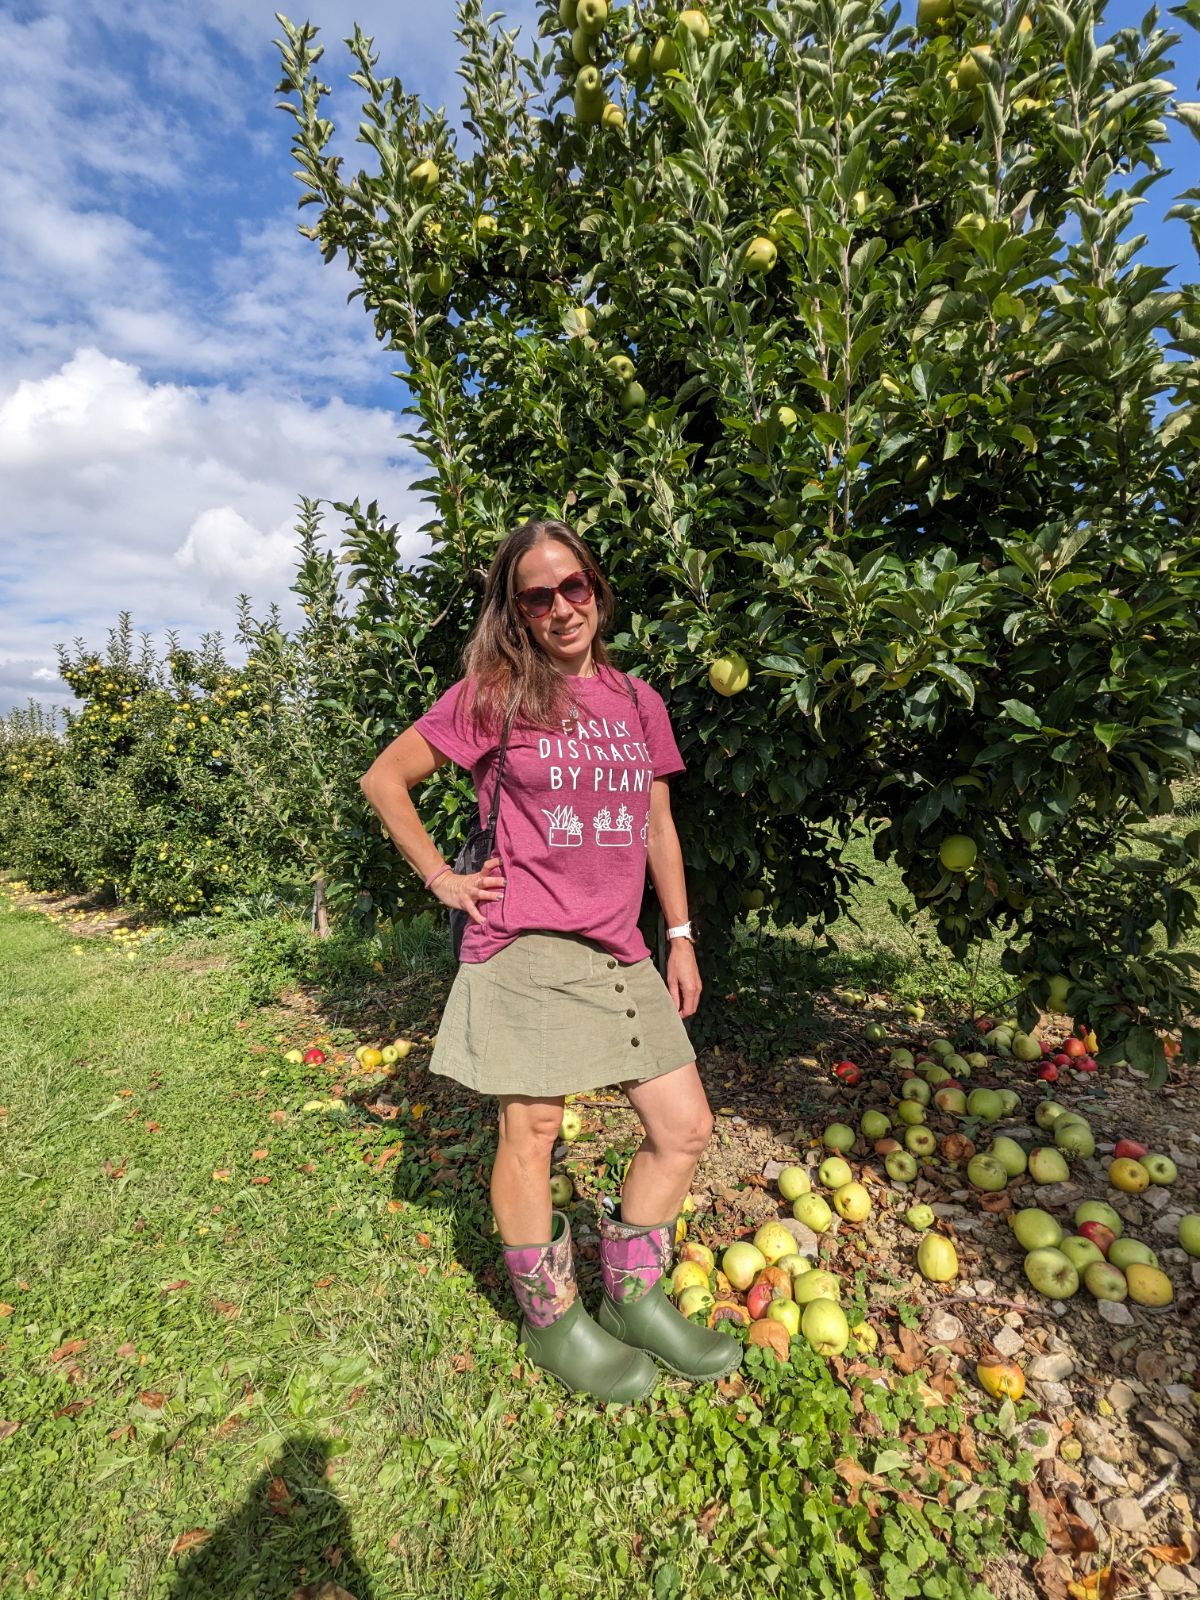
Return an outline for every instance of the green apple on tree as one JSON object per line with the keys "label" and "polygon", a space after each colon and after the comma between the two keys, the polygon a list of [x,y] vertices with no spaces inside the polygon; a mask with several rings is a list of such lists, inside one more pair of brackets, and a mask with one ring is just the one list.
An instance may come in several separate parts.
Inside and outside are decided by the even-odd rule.
{"label": "green apple on tree", "polygon": [[711,665],[708,676],[710,686],[720,694],[727,697],[741,693],[748,685],[750,678],[750,670],[744,658],[735,651],[728,651]]}
{"label": "green apple on tree", "polygon": [[711,28],[708,16],[704,11],[694,8],[687,8],[680,12],[677,21],[686,28],[698,45],[706,44],[710,35]]}
{"label": "green apple on tree", "polygon": [[775,265],[778,257],[777,245],[767,236],[758,236],[750,241],[745,250],[743,257],[743,269],[747,274],[758,275],[769,273]]}

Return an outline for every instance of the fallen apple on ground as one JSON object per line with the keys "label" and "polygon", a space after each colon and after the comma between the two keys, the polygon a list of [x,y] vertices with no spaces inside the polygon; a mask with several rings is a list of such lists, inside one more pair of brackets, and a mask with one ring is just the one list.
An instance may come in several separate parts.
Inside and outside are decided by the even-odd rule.
{"label": "fallen apple on ground", "polygon": [[843,1220],[854,1223],[863,1222],[871,1212],[872,1204],[868,1191],[860,1182],[849,1182],[837,1188],[834,1194],[834,1208]]}
{"label": "fallen apple on ground", "polygon": [[856,1137],[854,1130],[844,1123],[836,1122],[825,1127],[822,1136],[822,1142],[826,1149],[833,1152],[844,1153],[848,1151],[853,1147]]}
{"label": "fallen apple on ground", "polygon": [[1068,1258],[1079,1273],[1083,1274],[1088,1266],[1105,1260],[1105,1253],[1094,1241],[1080,1234],[1065,1236],[1056,1247]]}
{"label": "fallen apple on ground", "polygon": [[823,1298],[836,1302],[840,1301],[841,1284],[836,1275],[824,1269],[815,1269],[793,1280],[792,1293],[796,1302],[803,1305],[814,1299]]}
{"label": "fallen apple on ground", "polygon": [[780,1323],[787,1331],[790,1337],[796,1336],[801,1330],[802,1308],[791,1299],[775,1299],[767,1307],[765,1314],[767,1319]]}
{"label": "fallen apple on ground", "polygon": [[1028,1173],[1038,1186],[1069,1181],[1070,1172],[1066,1159],[1060,1150],[1049,1147],[1035,1147],[1030,1153],[1028,1160]]}
{"label": "fallen apple on ground", "polygon": [[952,1241],[942,1235],[934,1233],[925,1233],[918,1248],[917,1257],[918,1269],[927,1280],[935,1282],[949,1282],[958,1276],[958,1258]]}
{"label": "fallen apple on ground", "polygon": [[823,1160],[818,1169],[818,1180],[826,1188],[834,1190],[853,1181],[853,1172],[848,1162],[840,1156],[831,1156]]}
{"label": "fallen apple on ground", "polygon": [[1124,1301],[1130,1293],[1125,1274],[1117,1267],[1107,1262],[1094,1262],[1083,1268],[1083,1281],[1086,1288],[1096,1299],[1114,1302]]}
{"label": "fallen apple on ground", "polygon": [[1159,1263],[1158,1257],[1150,1247],[1135,1239],[1124,1237],[1115,1238],[1108,1252],[1108,1259],[1110,1263],[1124,1270],[1132,1264],[1138,1263],[1158,1267]]}
{"label": "fallen apple on ground", "polygon": [[722,1257],[721,1269],[735,1289],[743,1291],[749,1288],[755,1277],[767,1264],[766,1259],[754,1244],[740,1240],[727,1247]]}
{"label": "fallen apple on ground", "polygon": [[1000,1163],[1009,1177],[1022,1175],[1027,1169],[1027,1157],[1022,1147],[1012,1138],[1003,1135],[995,1137],[986,1153]]}
{"label": "fallen apple on ground", "polygon": [[1179,1241],[1181,1246],[1190,1257],[1200,1257],[1200,1212],[1182,1216],[1179,1226]]}
{"label": "fallen apple on ground", "polygon": [[1176,1181],[1178,1174],[1176,1163],[1164,1154],[1150,1153],[1138,1159],[1149,1175],[1150,1182],[1158,1186],[1170,1186]]}
{"label": "fallen apple on ground", "polygon": [[682,1290],[677,1302],[678,1309],[686,1318],[702,1313],[707,1319],[715,1304],[713,1295],[707,1286],[695,1285]]}
{"label": "fallen apple on ground", "polygon": [[1015,1237],[1026,1251],[1057,1247],[1063,1239],[1063,1228],[1050,1213],[1040,1208],[1028,1207],[1010,1214],[1010,1225]]}
{"label": "fallen apple on ground", "polygon": [[915,1157],[910,1152],[903,1150],[896,1150],[886,1155],[884,1165],[888,1176],[895,1182],[913,1182],[918,1175],[918,1164]]}
{"label": "fallen apple on ground", "polygon": [[819,1298],[812,1301],[806,1306],[801,1319],[801,1332],[816,1353],[826,1356],[838,1356],[845,1350],[850,1338],[849,1326],[844,1313],[834,1301]]}
{"label": "fallen apple on ground", "polygon": [[1078,1225],[1078,1235],[1094,1243],[1107,1259],[1117,1236],[1104,1222],[1089,1219]]}
{"label": "fallen apple on ground", "polygon": [[553,1174],[550,1180],[550,1195],[552,1206],[561,1207],[569,1203],[574,1193],[571,1179],[564,1174]]}
{"label": "fallen apple on ground", "polygon": [[753,1247],[762,1254],[766,1265],[772,1265],[780,1259],[794,1252],[796,1242],[791,1232],[779,1221],[768,1221],[760,1226],[753,1237]]}
{"label": "fallen apple on ground", "polygon": [[1065,1113],[1065,1108],[1053,1099],[1047,1099],[1039,1103],[1034,1112],[1034,1120],[1038,1127],[1045,1131],[1049,1130],[1057,1118]]}
{"label": "fallen apple on ground", "polygon": [[827,1231],[832,1221],[832,1210],[826,1201],[820,1196],[810,1193],[797,1198],[792,1207],[793,1217],[816,1233],[823,1233]]}
{"label": "fallen apple on ground", "polygon": [[560,1137],[564,1142],[572,1143],[578,1140],[582,1132],[583,1126],[580,1115],[568,1107],[563,1114],[560,1129]]}
{"label": "fallen apple on ground", "polygon": [[978,1153],[969,1160],[966,1167],[968,1181],[976,1188],[985,1192],[997,1192],[1007,1187],[1008,1174],[1005,1168],[998,1159],[985,1153]]}
{"label": "fallen apple on ground", "polygon": [[981,1362],[976,1365],[976,1376],[981,1386],[990,1397],[997,1399],[1020,1400],[1025,1393],[1025,1374],[1016,1361]]}
{"label": "fallen apple on ground", "polygon": [[1075,1228],[1088,1221],[1095,1221],[1103,1223],[1118,1237],[1122,1234],[1124,1225],[1122,1219],[1112,1206],[1100,1201],[1084,1201],[1077,1206],[1074,1215]]}
{"label": "fallen apple on ground", "polygon": [[909,1208],[905,1213],[904,1219],[907,1226],[915,1232],[924,1232],[935,1225],[936,1217],[930,1205],[922,1202]]}
{"label": "fallen apple on ground", "polygon": [[1027,1253],[1024,1262],[1025,1275],[1034,1289],[1053,1300],[1064,1300],[1073,1296],[1079,1289],[1079,1274],[1069,1259],[1058,1248],[1040,1248]]}
{"label": "fallen apple on ground", "polygon": [[1130,1298],[1140,1305],[1158,1307],[1171,1303],[1174,1297],[1173,1285],[1167,1275],[1158,1268],[1142,1263],[1134,1262],[1126,1269],[1125,1274]]}
{"label": "fallen apple on ground", "polygon": [[932,1155],[937,1147],[936,1136],[931,1129],[923,1125],[906,1127],[904,1138],[905,1147],[914,1155],[920,1157]]}
{"label": "fallen apple on ground", "polygon": [[1126,1193],[1135,1194],[1143,1192],[1150,1184],[1150,1174],[1141,1162],[1126,1158],[1112,1160],[1109,1166],[1108,1171],[1109,1182],[1116,1188]]}
{"label": "fallen apple on ground", "polygon": [[801,1195],[811,1191],[811,1181],[806,1170],[799,1166],[793,1165],[785,1168],[780,1172],[777,1182],[781,1197],[790,1204]]}
{"label": "fallen apple on ground", "polygon": [[1116,1143],[1113,1153],[1113,1159],[1130,1159],[1137,1160],[1149,1154],[1148,1147],[1134,1140],[1128,1139],[1122,1139]]}

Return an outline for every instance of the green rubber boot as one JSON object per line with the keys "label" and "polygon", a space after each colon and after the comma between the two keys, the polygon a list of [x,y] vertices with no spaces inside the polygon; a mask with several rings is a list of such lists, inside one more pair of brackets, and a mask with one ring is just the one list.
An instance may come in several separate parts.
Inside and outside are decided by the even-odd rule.
{"label": "green rubber boot", "polygon": [[552,1212],[551,1243],[505,1248],[503,1254],[515,1297],[522,1312],[520,1343],[535,1365],[555,1375],[569,1390],[588,1393],[603,1403],[635,1403],[649,1396],[659,1378],[653,1360],[607,1333],[589,1316],[578,1294],[569,1224],[563,1212]]}
{"label": "green rubber boot", "polygon": [[736,1368],[742,1360],[742,1346],[727,1334],[698,1327],[680,1314],[664,1294],[664,1278],[670,1267],[676,1222],[641,1227],[604,1216],[601,1221],[601,1263],[604,1288],[598,1319],[602,1328],[625,1343],[645,1351],[677,1375],[699,1381],[718,1379]]}

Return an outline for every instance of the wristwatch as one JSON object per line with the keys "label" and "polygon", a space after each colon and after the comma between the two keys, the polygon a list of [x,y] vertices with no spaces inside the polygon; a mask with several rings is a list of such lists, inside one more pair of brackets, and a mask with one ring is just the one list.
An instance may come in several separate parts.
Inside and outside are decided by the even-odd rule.
{"label": "wristwatch", "polygon": [[688,922],[666,929],[667,939],[686,937],[695,945],[698,931],[695,922],[689,920]]}

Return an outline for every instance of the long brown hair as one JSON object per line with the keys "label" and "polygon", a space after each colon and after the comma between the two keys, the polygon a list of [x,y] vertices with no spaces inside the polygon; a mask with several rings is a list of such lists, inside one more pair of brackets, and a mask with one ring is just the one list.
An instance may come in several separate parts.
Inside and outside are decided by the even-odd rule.
{"label": "long brown hair", "polygon": [[555,727],[563,720],[571,703],[571,679],[558,671],[525,626],[515,600],[518,564],[527,552],[553,539],[570,549],[580,567],[594,573],[597,628],[592,644],[592,658],[596,669],[613,666],[603,637],[615,615],[615,596],[582,539],[567,523],[551,520],[530,520],[510,532],[499,545],[488,570],[480,614],[462,655],[463,677],[474,681],[474,696],[467,713],[480,726],[498,735],[506,715],[512,710],[536,726]]}

